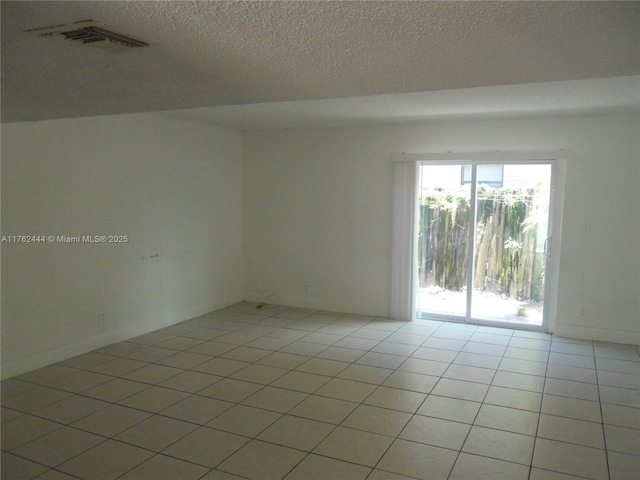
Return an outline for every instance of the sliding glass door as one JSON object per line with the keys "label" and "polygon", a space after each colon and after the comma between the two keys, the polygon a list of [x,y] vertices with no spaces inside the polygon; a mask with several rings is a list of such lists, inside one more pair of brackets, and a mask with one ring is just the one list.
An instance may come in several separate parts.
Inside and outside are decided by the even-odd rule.
{"label": "sliding glass door", "polygon": [[528,325],[534,327],[543,326],[546,270],[550,246],[549,228],[553,165],[551,161],[516,161],[500,163],[472,162],[439,164],[435,161],[418,164],[418,183],[417,202],[415,303],[418,318],[447,318],[455,320]]}

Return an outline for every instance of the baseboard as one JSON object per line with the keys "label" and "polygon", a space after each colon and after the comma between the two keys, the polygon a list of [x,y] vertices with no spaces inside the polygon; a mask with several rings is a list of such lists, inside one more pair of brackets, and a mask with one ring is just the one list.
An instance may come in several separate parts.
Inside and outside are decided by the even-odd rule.
{"label": "baseboard", "polygon": [[[333,312],[388,318],[389,313],[374,305],[363,305],[345,304],[334,302],[328,302],[324,300],[311,299],[306,297],[284,296],[273,294],[246,293],[244,297],[245,301],[257,303],[261,302],[298,308],[303,308]],[[592,340],[613,343],[640,345],[640,332],[629,332],[587,327],[581,327],[556,324],[553,329],[554,336],[585,340]]]}
{"label": "baseboard", "polygon": [[245,301],[258,303],[263,302],[269,304],[279,305],[297,308],[301,308],[331,312],[368,316],[388,318],[389,316],[388,307],[384,309],[374,304],[369,305],[349,304],[329,301],[304,297],[286,296],[282,296],[274,294],[268,294],[246,293],[244,297]]}
{"label": "baseboard", "polygon": [[131,327],[98,335],[79,342],[43,352],[24,358],[8,362],[3,362],[1,368],[1,376],[3,380],[86,353],[105,346],[151,332],[237,303],[243,300],[241,294],[214,301],[207,304],[177,312],[173,312],[162,318]]}
{"label": "baseboard", "polygon": [[581,327],[565,325],[560,325],[556,324],[553,330],[553,336],[585,340],[591,340],[612,343],[616,343],[634,345],[640,345],[640,332],[631,332],[610,330],[590,327]]}

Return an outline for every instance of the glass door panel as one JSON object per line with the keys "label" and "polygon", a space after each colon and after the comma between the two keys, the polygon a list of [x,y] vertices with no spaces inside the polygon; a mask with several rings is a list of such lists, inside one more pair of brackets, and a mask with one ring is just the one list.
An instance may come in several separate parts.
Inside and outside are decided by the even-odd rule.
{"label": "glass door panel", "polygon": [[471,301],[471,317],[486,320],[542,325],[543,318],[544,285],[546,260],[545,243],[548,233],[551,169],[549,164],[507,164],[496,166],[492,164],[485,167],[503,167],[503,178],[500,184],[483,183],[479,174],[476,189],[476,208],[472,296]]}
{"label": "glass door panel", "polygon": [[471,165],[422,165],[419,169],[419,188],[417,242],[418,259],[417,282],[418,287],[416,303],[419,318],[431,315],[465,316],[467,311],[467,272],[469,249],[469,214],[471,202],[471,191],[470,184],[463,181],[462,174],[465,168],[471,169]]}

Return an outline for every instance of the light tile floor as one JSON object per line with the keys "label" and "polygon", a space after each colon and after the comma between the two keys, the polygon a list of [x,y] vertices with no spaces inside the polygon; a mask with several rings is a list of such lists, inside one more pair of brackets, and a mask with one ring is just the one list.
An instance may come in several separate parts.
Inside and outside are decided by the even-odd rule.
{"label": "light tile floor", "polygon": [[428,479],[640,479],[640,355],[637,347],[566,339],[532,332],[428,321],[410,323],[269,306],[257,310],[253,304],[244,303],[116,344],[2,382],[2,479],[170,480],[269,479],[337,480]]}

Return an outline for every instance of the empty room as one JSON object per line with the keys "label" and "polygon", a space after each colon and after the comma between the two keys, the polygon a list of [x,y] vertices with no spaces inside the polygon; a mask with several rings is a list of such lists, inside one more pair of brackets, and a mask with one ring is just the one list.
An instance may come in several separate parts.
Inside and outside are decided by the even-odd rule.
{"label": "empty room", "polygon": [[1,478],[8,480],[432,480],[611,480],[640,478],[640,2],[224,1],[79,1],[1,1]]}

